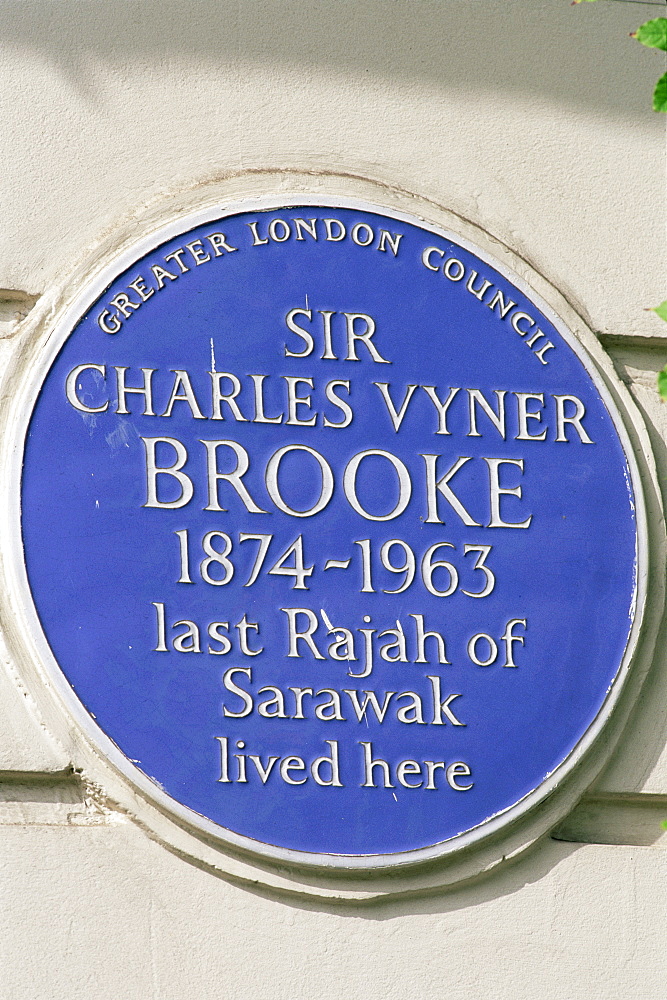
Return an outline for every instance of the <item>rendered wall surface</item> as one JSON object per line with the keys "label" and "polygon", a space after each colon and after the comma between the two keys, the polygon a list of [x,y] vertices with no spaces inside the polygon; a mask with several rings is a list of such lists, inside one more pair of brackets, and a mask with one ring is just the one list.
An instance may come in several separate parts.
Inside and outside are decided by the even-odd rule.
{"label": "rendered wall surface", "polygon": [[[348,174],[396,188],[467,218],[520,256],[557,288],[596,333],[645,418],[660,482],[667,483],[667,417],[655,390],[655,373],[667,362],[667,327],[644,308],[665,299],[665,118],[650,112],[650,93],[662,69],[660,57],[632,42],[627,35],[658,8],[614,1],[571,8],[566,0],[247,0],[240,2],[2,0],[1,85],[0,355],[3,369],[26,349],[31,309],[40,297],[43,304],[119,225],[129,229],[135,212],[231,175],[265,171],[311,173],[315,192],[322,173]],[[660,637],[646,683],[612,760],[593,788],[558,829],[517,859],[468,885],[373,905],[325,903],[216,876],[167,851],[107,800],[103,786],[76,777],[76,741],[63,746],[45,724],[39,697],[0,637],[0,997],[12,1000],[77,1000],[81,998],[352,998],[435,997],[657,999],[667,992],[665,891],[667,792],[667,655]],[[12,394],[12,382],[3,377],[0,393]]]}

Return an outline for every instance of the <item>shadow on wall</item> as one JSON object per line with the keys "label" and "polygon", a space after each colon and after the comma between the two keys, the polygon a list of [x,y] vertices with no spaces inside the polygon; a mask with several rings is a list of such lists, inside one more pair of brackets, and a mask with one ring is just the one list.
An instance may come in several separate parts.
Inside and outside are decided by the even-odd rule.
{"label": "shadow on wall", "polygon": [[[196,58],[210,64],[281,62],[308,73],[319,67],[332,72],[353,72],[408,81],[412,79],[460,91],[507,92],[601,110],[616,115],[651,117],[649,95],[654,84],[655,64],[627,36],[638,25],[638,6],[622,3],[572,9],[567,0],[285,0],[108,0],[103,4],[72,0],[7,0],[2,5],[3,45],[35,51],[57,66],[79,92],[89,82],[85,97],[94,100],[93,69],[101,63],[119,70],[135,62],[147,67]],[[193,91],[202,84],[193,75]]]}
{"label": "shadow on wall", "polygon": [[270,898],[291,909],[336,914],[353,920],[358,919],[384,921],[403,916],[426,914],[443,914],[461,911],[500,899],[515,897],[528,887],[550,878],[561,865],[568,869],[577,866],[576,856],[582,848],[582,844],[561,842],[545,837],[512,861],[505,861],[492,871],[457,886],[427,890],[422,889],[383,899],[380,895],[373,900],[337,901],[331,899],[299,897],[262,888],[259,884],[252,886],[244,883],[243,890],[261,898]]}

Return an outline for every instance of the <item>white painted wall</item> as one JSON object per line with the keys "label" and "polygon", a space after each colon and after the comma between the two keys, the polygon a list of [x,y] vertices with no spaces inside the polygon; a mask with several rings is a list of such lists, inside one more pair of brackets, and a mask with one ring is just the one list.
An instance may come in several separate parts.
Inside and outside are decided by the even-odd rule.
{"label": "white painted wall", "polygon": [[570,10],[567,0],[312,0],[189,0],[116,0],[104,4],[90,0],[2,0],[3,187],[8,197],[3,212],[0,285],[39,293],[71,267],[88,244],[142,202],[168,190],[226,172],[285,166],[357,172],[448,204],[521,253],[577,303],[594,328],[607,332],[651,332],[652,324],[637,305],[653,303],[663,292],[664,123],[650,111],[650,96],[661,58],[627,38],[648,8],[616,2]]}
{"label": "white painted wall", "polygon": [[[664,120],[650,111],[650,94],[662,60],[627,37],[655,8],[617,2],[571,8],[566,0],[211,0],[1,0],[0,182],[3,198],[0,257],[1,302],[0,355],[5,365],[27,347],[25,328],[12,322],[38,295],[51,294],[119,224],[126,226],[140,207],[229,174],[276,169],[354,174],[397,187],[443,206],[487,230],[546,277],[605,340],[619,371],[645,414],[663,483],[667,469],[667,420],[653,388],[653,374],[667,359],[667,328],[643,308],[666,298]],[[544,840],[526,855],[473,885],[377,905],[324,904],[215,877],[153,843],[131,819],[105,805],[104,792],[63,777],[75,754],[47,730],[38,691],[0,641],[0,997],[7,1000],[169,998],[281,1000],[487,997],[491,1000],[660,998],[666,994],[663,817],[667,817],[667,660],[662,643],[625,738],[597,788],[560,829],[565,841]]]}

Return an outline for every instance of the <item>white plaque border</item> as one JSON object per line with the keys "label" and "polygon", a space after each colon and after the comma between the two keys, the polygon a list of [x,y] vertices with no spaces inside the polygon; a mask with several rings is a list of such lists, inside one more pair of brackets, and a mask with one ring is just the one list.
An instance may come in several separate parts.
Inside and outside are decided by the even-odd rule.
{"label": "white plaque border", "polygon": [[[244,864],[249,859],[282,871],[283,891],[293,884],[284,867],[315,873],[375,873],[379,876],[457,855],[467,857],[462,870],[468,874],[494,866],[498,848],[478,863],[470,860],[471,850],[486,842],[493,843],[504,830],[508,832],[554,794],[582,764],[608,723],[625,688],[643,624],[649,574],[649,534],[643,484],[635,454],[638,443],[651,481],[656,481],[646,431],[630,397],[617,380],[595,337],[561,296],[524,261],[499,243],[500,260],[486,248],[496,242],[483,230],[437,206],[371,182],[331,176],[328,187],[371,189],[372,199],[320,190],[303,174],[293,189],[229,200],[216,198],[204,208],[175,216],[137,240],[125,237],[121,248],[95,256],[86,276],[75,276],[75,294],[63,292],[44,303],[28,335],[32,347],[8,374],[20,378],[10,399],[3,402],[10,424],[1,460],[5,471],[1,517],[7,555],[3,565],[10,613],[14,616],[9,640],[18,660],[40,679],[46,690],[34,700],[57,734],[76,753],[92,750],[102,762],[108,761],[123,779],[162,815],[201,840],[209,865],[224,872],[230,867],[210,856],[210,848],[228,850]],[[20,494],[23,448],[34,405],[44,380],[62,345],[80,320],[118,275],[154,248],[198,226],[240,213],[311,205],[379,213],[400,222],[415,225],[441,239],[450,240],[475,254],[519,288],[552,322],[588,371],[613,421],[628,461],[636,505],[637,531],[637,571],[634,618],[623,660],[598,714],[566,759],[518,802],[455,838],[404,853],[349,856],[305,853],[259,842],[225,829],[174,800],[133,765],[97,725],[72,690],[47,643],[34,606],[28,582],[21,539]],[[177,846],[150,807],[142,818],[142,805],[132,791],[129,802],[120,804],[178,853],[198,859],[200,852],[190,844]],[[549,808],[544,818],[551,827],[573,805],[570,794],[556,816]],[[51,702],[54,695],[85,739],[67,730],[71,725]],[[350,896],[339,882],[323,895]],[[635,431],[634,448],[620,410],[621,406]],[[454,230],[430,220],[440,214],[457,226]],[[519,836],[512,850],[534,840],[535,834]],[[559,303],[558,312],[536,288],[537,284]],[[396,206],[405,202],[421,207],[425,215]],[[351,891],[353,898],[373,896],[372,889]],[[594,770],[596,774],[609,756],[613,740]],[[652,592],[652,617],[655,622],[654,597],[662,604],[662,595]],[[123,798],[115,781],[112,795],[116,801]],[[435,878],[436,883],[459,880],[455,877]],[[249,187],[262,187],[261,174]]]}

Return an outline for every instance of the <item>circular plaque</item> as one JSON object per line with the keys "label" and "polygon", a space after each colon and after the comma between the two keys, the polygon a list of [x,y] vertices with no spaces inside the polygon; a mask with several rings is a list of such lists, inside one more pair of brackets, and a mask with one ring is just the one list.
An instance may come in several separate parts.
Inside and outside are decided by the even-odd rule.
{"label": "circular plaque", "polygon": [[573,767],[601,729],[619,692],[641,618],[644,523],[639,481],[622,422],[591,360],[561,322],[521,280],[468,242],[409,216],[355,201],[323,203],[305,198],[291,205],[258,201],[186,218],[141,241],[88,287],[50,339],[25,439],[21,493],[25,568],[46,659],[80,726],[127,777],[173,816],[225,842],[274,858],[353,868],[395,864],[449,853],[495,831],[534,805]]}

